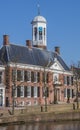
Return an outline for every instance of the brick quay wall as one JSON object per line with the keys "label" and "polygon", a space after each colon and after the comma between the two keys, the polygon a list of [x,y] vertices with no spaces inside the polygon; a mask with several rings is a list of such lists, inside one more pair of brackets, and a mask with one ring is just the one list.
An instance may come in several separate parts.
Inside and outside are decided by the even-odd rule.
{"label": "brick quay wall", "polygon": [[[4,124],[17,123],[22,123],[37,122],[47,122],[54,121],[52,122],[63,121],[73,121],[80,120],[80,109],[77,110],[76,107],[74,111],[72,104],[58,105],[59,104],[55,105],[47,106],[47,112],[45,112],[45,107],[44,105],[42,111],[40,106],[36,107],[37,106],[33,107],[28,107],[23,109],[23,108],[16,109],[15,107],[15,110],[14,115],[10,115],[12,114],[8,113],[8,109],[5,110],[5,113],[1,113],[4,111],[2,110],[0,110],[1,114],[0,112],[0,125]],[[12,110],[9,107],[10,111]]]}

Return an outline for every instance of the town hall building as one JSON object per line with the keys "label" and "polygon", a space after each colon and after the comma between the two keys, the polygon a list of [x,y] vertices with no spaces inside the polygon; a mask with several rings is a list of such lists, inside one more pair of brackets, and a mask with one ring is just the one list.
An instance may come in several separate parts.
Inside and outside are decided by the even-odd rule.
{"label": "town hall building", "polygon": [[[74,96],[73,75],[69,68],[64,61],[60,55],[60,48],[56,46],[54,52],[52,51],[48,51],[47,46],[47,23],[46,19],[43,16],[39,15],[33,19],[31,23],[32,25],[32,40],[26,40],[25,44],[27,44],[25,46],[21,45],[12,44],[9,39],[9,35],[4,35],[3,38],[3,45],[0,50],[0,58],[3,68],[4,74],[3,85],[5,89],[3,89],[4,103],[5,106],[9,106],[13,104],[13,102],[15,106],[21,106],[40,105],[45,105],[45,103],[49,104],[58,103],[66,103],[67,101],[72,102],[73,102],[74,98]],[[13,101],[14,98],[14,103]]]}

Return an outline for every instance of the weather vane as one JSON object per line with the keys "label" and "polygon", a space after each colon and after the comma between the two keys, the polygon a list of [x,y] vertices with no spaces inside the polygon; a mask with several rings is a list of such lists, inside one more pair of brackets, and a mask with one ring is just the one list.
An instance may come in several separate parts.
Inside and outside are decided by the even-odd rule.
{"label": "weather vane", "polygon": [[40,8],[39,1],[37,6],[38,8],[38,15],[40,15]]}

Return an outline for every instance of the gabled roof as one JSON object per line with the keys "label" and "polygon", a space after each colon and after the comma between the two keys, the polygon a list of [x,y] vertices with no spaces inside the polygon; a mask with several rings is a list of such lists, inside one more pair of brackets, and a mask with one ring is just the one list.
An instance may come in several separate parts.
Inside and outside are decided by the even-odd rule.
{"label": "gabled roof", "polygon": [[59,54],[58,56],[58,54],[44,49],[40,49],[35,47],[30,48],[27,46],[22,46],[10,44],[9,45],[5,45],[1,48],[0,53],[0,58],[2,61],[2,62],[6,63],[11,62],[18,63],[27,64],[41,66],[45,66],[50,65],[54,63],[54,59],[57,58],[57,59],[64,69],[65,70],[69,71],[70,70],[69,67],[68,67],[60,56]]}

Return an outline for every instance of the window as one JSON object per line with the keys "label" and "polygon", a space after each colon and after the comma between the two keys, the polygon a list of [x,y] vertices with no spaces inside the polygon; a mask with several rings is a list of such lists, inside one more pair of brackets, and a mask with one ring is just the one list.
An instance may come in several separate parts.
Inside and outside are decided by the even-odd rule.
{"label": "window", "polygon": [[27,86],[27,97],[29,97],[30,99],[31,95],[31,86]]}
{"label": "window", "polygon": [[16,70],[12,70],[12,80],[13,82],[16,81]]}
{"label": "window", "polygon": [[34,82],[37,82],[37,72],[34,72]]}
{"label": "window", "polygon": [[71,85],[73,85],[73,77],[71,77]]}
{"label": "window", "polygon": [[14,96],[17,97],[17,86],[14,90]]}
{"label": "window", "polygon": [[64,76],[64,84],[67,84],[67,76]]}
{"label": "window", "polygon": [[17,70],[17,81],[23,81],[23,70]]}
{"label": "window", "polygon": [[37,96],[40,97],[40,87],[38,85]]}
{"label": "window", "polygon": [[24,97],[27,97],[27,86],[24,86]]}
{"label": "window", "polygon": [[27,81],[31,81],[31,72],[29,71],[27,71]]}
{"label": "window", "polygon": [[70,79],[68,75],[67,77],[67,85],[71,84],[70,83]]}
{"label": "window", "polygon": [[[17,90],[15,89],[15,92],[16,92],[15,94],[17,93],[17,97],[24,97],[24,86],[19,86],[17,87]],[[17,92],[16,91],[17,91]]]}
{"label": "window", "polygon": [[38,81],[39,82],[40,81],[40,77],[39,72],[31,72],[31,82],[37,82]]}
{"label": "window", "polygon": [[42,27],[39,27],[39,40],[42,40]]}
{"label": "window", "polygon": [[70,97],[70,89],[67,89],[67,97]]}
{"label": "window", "polygon": [[27,79],[27,71],[24,71],[24,80],[26,83]]}
{"label": "window", "polygon": [[64,90],[64,97],[67,97],[66,92],[66,87]]}
{"label": "window", "polygon": [[59,80],[59,74],[55,74],[54,73],[53,78],[54,83],[57,83]]}
{"label": "window", "polygon": [[47,82],[48,80],[48,75],[45,71],[45,74],[44,71],[42,77],[43,75],[43,82]]}
{"label": "window", "polygon": [[46,97],[44,96],[49,97],[49,88],[47,87],[43,87],[42,89],[43,97]]}
{"label": "window", "polygon": [[31,89],[31,97],[38,98],[36,97],[40,97],[40,87],[34,86],[32,86]]}
{"label": "window", "polygon": [[37,81],[40,82],[40,72],[37,72]]}
{"label": "window", "polygon": [[34,28],[34,33],[35,39],[33,40],[37,40],[37,27]]}
{"label": "window", "polygon": [[34,72],[31,72],[31,82],[34,82]]}
{"label": "window", "polygon": [[35,85],[34,90],[34,97],[37,97],[37,87]]}
{"label": "window", "polygon": [[66,98],[70,98],[71,96],[71,94],[72,90],[65,88],[64,91],[64,97]]}
{"label": "window", "polygon": [[3,89],[0,89],[0,94],[2,97],[3,93]]}
{"label": "window", "polygon": [[30,71],[24,71],[24,80],[25,82],[30,81],[32,80],[31,73]]}
{"label": "window", "polygon": [[32,86],[31,89],[31,97],[34,97],[34,86]]}
{"label": "window", "polygon": [[20,86],[20,97],[24,97],[24,86]]}
{"label": "window", "polygon": [[17,97],[20,97],[20,86],[17,86]]}
{"label": "window", "polygon": [[3,89],[0,89],[0,106],[4,105],[3,104]]}
{"label": "window", "polygon": [[2,72],[0,72],[0,83],[2,83]]}

